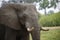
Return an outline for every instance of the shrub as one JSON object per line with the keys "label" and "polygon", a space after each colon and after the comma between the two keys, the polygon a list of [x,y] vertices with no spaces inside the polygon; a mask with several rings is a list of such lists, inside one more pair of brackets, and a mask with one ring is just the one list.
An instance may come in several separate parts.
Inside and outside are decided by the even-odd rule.
{"label": "shrub", "polygon": [[49,15],[44,16],[39,19],[39,23],[43,26],[60,26],[60,12],[58,13],[56,13]]}

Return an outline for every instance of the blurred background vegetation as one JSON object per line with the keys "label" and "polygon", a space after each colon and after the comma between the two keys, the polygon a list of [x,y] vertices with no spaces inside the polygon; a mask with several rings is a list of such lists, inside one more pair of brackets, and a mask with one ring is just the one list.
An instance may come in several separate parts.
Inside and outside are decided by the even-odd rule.
{"label": "blurred background vegetation", "polygon": [[39,16],[39,22],[42,26],[47,27],[59,26],[60,26],[60,12],[56,13],[48,14],[46,16],[44,15]]}

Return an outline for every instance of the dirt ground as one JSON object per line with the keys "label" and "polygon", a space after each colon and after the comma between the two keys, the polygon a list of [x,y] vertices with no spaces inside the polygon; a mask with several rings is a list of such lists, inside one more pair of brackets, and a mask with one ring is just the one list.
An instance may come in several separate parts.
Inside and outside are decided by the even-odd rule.
{"label": "dirt ground", "polygon": [[52,29],[50,30],[56,29],[60,29],[60,26],[55,26],[57,27],[41,27],[44,29]]}

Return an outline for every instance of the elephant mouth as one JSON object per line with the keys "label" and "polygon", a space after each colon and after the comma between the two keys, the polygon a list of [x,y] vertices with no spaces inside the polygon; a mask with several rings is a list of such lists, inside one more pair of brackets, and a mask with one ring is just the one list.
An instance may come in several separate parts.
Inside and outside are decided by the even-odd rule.
{"label": "elephant mouth", "polygon": [[26,28],[28,29],[26,30],[30,32],[34,30],[34,27],[30,28]]}

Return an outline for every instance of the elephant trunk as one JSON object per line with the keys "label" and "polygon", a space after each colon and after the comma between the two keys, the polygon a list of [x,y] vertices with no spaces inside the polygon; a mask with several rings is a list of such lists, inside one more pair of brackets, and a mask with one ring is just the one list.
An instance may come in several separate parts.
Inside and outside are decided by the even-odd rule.
{"label": "elephant trunk", "polygon": [[[31,33],[32,39],[33,40],[40,40],[40,28],[38,22],[34,20],[33,23],[30,21],[29,21],[25,23],[27,30],[28,31]],[[37,20],[37,19],[36,18],[36,20]]]}
{"label": "elephant trunk", "polygon": [[38,27],[33,28],[35,29],[30,32],[32,37],[32,40],[40,40],[40,27],[36,26]]}

